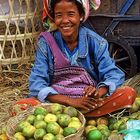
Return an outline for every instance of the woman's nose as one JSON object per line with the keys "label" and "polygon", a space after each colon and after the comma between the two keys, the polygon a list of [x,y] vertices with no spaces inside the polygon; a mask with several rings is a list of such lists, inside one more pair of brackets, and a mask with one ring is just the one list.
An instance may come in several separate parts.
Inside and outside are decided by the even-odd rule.
{"label": "woman's nose", "polygon": [[69,22],[69,17],[66,15],[65,14],[62,18],[62,22],[66,23]]}

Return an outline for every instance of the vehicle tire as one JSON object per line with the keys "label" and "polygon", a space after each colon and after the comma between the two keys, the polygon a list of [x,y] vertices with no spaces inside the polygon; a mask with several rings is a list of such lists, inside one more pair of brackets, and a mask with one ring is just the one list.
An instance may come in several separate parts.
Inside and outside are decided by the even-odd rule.
{"label": "vehicle tire", "polygon": [[135,53],[134,50],[125,39],[118,37],[112,37],[110,38],[105,38],[108,40],[109,46],[109,50],[110,56],[114,59],[117,66],[125,73],[126,77],[126,79],[130,78],[136,74],[137,72],[137,58]]}

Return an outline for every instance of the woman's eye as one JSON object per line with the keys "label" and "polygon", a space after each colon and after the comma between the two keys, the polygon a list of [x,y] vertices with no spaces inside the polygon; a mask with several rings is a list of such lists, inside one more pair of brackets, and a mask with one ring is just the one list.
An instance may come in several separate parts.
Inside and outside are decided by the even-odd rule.
{"label": "woman's eye", "polygon": [[57,14],[56,13],[55,18],[59,18],[63,15],[60,14]]}
{"label": "woman's eye", "polygon": [[74,16],[76,14],[72,13],[67,14],[70,16]]}

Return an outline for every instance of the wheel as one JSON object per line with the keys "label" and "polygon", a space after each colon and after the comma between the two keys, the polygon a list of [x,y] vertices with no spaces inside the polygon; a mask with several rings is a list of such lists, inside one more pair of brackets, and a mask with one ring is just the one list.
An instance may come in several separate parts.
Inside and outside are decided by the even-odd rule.
{"label": "wheel", "polygon": [[109,50],[110,56],[114,59],[117,66],[125,73],[126,77],[126,79],[127,79],[133,76],[137,73],[137,58],[133,48],[132,48],[126,40],[121,38],[115,37],[111,38],[107,38],[107,39],[109,43]]}

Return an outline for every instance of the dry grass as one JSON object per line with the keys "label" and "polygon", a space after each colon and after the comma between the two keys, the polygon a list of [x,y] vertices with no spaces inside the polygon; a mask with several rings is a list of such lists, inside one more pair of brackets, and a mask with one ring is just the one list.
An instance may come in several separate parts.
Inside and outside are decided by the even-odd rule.
{"label": "dry grass", "polygon": [[31,66],[29,65],[23,65],[19,67],[17,68],[19,69],[12,71],[5,71],[1,74],[0,75],[0,133],[2,128],[6,123],[9,118],[11,117],[10,110],[9,110],[14,102],[22,98],[25,98],[28,93],[28,77],[30,72]]}

